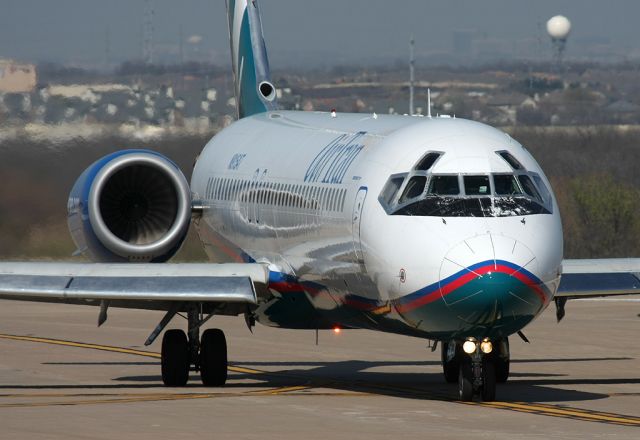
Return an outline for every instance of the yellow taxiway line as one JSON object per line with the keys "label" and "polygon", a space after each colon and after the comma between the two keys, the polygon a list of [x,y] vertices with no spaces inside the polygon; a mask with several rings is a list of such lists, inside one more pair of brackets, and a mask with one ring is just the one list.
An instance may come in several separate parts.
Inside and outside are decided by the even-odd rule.
{"label": "yellow taxiway line", "polygon": [[[76,398],[68,400],[33,402],[20,402],[0,403],[0,408],[49,406],[56,405],[81,405],[107,403],[123,403],[216,398],[222,397],[259,396],[277,396],[281,395],[302,396],[306,395],[349,396],[369,396],[376,395],[374,391],[324,392],[304,394],[295,393],[320,387],[340,387],[341,381],[334,381],[315,384],[288,386],[241,392],[201,393],[166,393],[144,394],[64,394],[60,393],[20,394],[0,394],[0,398]],[[373,390],[377,388],[390,390],[415,396],[423,394],[426,399],[434,399],[469,405],[549,416],[619,425],[640,427],[640,417],[547,404],[520,402],[460,402],[443,395],[402,387],[393,387],[382,385],[356,382],[351,384],[351,387]],[[160,354],[155,352],[103,345],[30,336],[0,334],[0,339],[30,342],[97,350],[160,359]],[[306,379],[301,375],[289,375],[284,373],[264,371],[240,366],[230,365],[228,369],[234,372],[255,375],[275,375],[300,379]]]}

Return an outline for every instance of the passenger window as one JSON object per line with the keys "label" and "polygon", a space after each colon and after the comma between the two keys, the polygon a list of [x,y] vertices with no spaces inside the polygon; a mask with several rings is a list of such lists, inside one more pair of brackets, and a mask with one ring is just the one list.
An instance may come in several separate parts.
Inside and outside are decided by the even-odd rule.
{"label": "passenger window", "polygon": [[391,178],[385,186],[382,192],[381,197],[384,202],[388,204],[392,202],[400,188],[404,180],[404,176],[397,177]]}
{"label": "passenger window", "polygon": [[460,190],[459,185],[458,176],[432,176],[429,184],[428,195],[456,195],[460,194]]}
{"label": "passenger window", "polygon": [[488,195],[491,193],[489,181],[489,176],[463,176],[464,183],[465,189],[465,194],[474,196],[477,195]]}
{"label": "passenger window", "polygon": [[519,175],[518,178],[526,194],[538,201],[542,204],[542,199],[529,175]]}
{"label": "passenger window", "polygon": [[429,170],[440,156],[442,154],[438,153],[429,153],[416,165],[415,170],[424,171],[425,171]]}
{"label": "passenger window", "polygon": [[408,182],[402,196],[399,201],[399,203],[403,203],[411,199],[415,198],[419,196],[423,193],[427,180],[426,176],[414,176]]}

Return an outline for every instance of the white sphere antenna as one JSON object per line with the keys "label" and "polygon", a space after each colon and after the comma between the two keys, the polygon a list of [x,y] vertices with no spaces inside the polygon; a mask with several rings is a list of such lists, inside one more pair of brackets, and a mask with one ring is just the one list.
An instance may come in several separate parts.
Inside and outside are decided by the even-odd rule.
{"label": "white sphere antenna", "polygon": [[557,15],[548,20],[547,25],[547,31],[552,40],[564,40],[566,41],[571,31],[571,24],[570,20],[565,17],[561,15]]}
{"label": "white sphere antenna", "polygon": [[557,66],[561,65],[566,46],[567,40],[571,31],[572,26],[570,20],[566,17],[562,15],[557,15],[547,20],[547,32],[551,38],[554,50],[554,61]]}

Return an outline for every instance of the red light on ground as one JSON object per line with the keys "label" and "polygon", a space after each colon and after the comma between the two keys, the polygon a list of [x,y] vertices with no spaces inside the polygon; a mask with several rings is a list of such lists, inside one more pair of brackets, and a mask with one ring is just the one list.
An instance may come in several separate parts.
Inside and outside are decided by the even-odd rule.
{"label": "red light on ground", "polygon": [[337,334],[341,333],[341,328],[336,326],[336,327],[333,328],[334,333]]}

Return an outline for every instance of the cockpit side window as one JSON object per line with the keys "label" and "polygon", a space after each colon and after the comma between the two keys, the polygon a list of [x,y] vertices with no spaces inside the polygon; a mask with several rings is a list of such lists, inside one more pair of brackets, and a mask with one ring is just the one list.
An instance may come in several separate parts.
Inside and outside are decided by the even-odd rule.
{"label": "cockpit side window", "polygon": [[458,175],[435,175],[431,177],[428,190],[428,195],[442,195],[447,196],[460,194],[460,188],[458,179]]}
{"label": "cockpit side window", "polygon": [[551,194],[549,190],[540,176],[536,174],[532,174],[532,176],[538,188],[543,199],[545,204],[550,207],[550,206],[552,202],[552,198]]}
{"label": "cockpit side window", "polygon": [[408,182],[399,201],[400,204],[404,203],[409,200],[415,198],[419,196],[423,193],[426,184],[427,178],[426,176],[419,175],[417,176],[413,176]]}
{"label": "cockpit side window", "polygon": [[485,196],[491,194],[491,190],[489,180],[489,176],[485,175],[480,175],[476,176],[465,176],[463,177],[465,189],[465,194],[471,196]]}
{"label": "cockpit side window", "polygon": [[519,195],[523,193],[519,186],[517,180],[515,176],[510,174],[497,174],[493,176],[494,184],[494,190],[496,195]]}
{"label": "cockpit side window", "polygon": [[388,181],[383,190],[381,194],[380,199],[384,201],[388,206],[392,203],[395,198],[405,179],[405,174],[400,176],[394,176]]}
{"label": "cockpit side window", "polygon": [[496,153],[499,155],[516,171],[523,170],[524,168],[520,162],[512,155],[509,152],[505,151],[497,151]]}
{"label": "cockpit side window", "polygon": [[518,175],[518,179],[523,188],[525,193],[540,203],[543,203],[543,200],[530,177],[528,175],[522,174],[523,175]]}
{"label": "cockpit side window", "polygon": [[415,167],[414,169],[418,171],[428,171],[434,164],[438,160],[441,155],[441,153],[430,152],[421,159]]}

